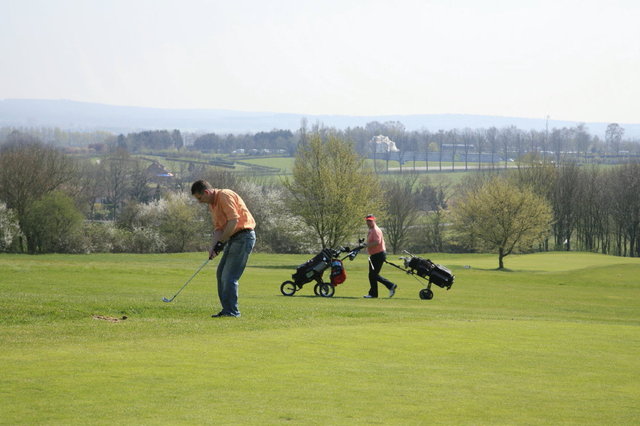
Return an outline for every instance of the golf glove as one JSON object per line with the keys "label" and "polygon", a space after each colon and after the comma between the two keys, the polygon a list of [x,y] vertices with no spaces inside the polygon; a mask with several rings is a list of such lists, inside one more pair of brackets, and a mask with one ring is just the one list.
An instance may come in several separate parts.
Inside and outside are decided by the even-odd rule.
{"label": "golf glove", "polygon": [[213,250],[213,251],[216,255],[220,253],[224,249],[225,243],[219,241],[214,245]]}

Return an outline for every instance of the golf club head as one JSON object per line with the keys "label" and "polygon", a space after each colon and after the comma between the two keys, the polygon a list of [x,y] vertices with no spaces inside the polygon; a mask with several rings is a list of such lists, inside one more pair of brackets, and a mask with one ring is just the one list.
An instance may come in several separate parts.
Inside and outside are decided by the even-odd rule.
{"label": "golf club head", "polygon": [[168,298],[164,297],[162,299],[163,302],[167,303],[171,302],[171,299],[166,299]]}

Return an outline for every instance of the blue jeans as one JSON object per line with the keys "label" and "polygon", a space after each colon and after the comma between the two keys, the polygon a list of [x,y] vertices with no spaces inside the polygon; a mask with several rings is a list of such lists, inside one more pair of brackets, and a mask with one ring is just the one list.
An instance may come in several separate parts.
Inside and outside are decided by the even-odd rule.
{"label": "blue jeans", "polygon": [[239,280],[243,273],[247,263],[250,254],[255,244],[256,239],[255,232],[252,231],[239,234],[231,238],[226,245],[217,268],[217,276],[218,294],[222,308],[222,313],[234,316],[241,316],[238,307],[238,296]]}

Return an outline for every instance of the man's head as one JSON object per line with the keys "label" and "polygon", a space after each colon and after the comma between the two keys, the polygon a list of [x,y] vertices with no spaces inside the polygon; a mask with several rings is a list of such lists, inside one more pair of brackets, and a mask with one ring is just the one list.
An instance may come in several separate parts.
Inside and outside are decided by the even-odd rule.
{"label": "man's head", "polygon": [[370,214],[365,217],[366,222],[368,227],[371,228],[374,226],[375,226],[375,220],[376,220],[375,216],[374,216]]}
{"label": "man's head", "polygon": [[198,180],[192,184],[191,190],[192,194],[200,203],[204,203],[208,202],[208,195],[209,195],[207,191],[212,189],[212,186],[206,181],[202,180]]}

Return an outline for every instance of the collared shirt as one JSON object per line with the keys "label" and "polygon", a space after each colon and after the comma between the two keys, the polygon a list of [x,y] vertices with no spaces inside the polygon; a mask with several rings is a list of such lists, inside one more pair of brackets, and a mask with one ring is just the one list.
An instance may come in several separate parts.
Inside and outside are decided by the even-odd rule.
{"label": "collared shirt", "polygon": [[209,204],[213,224],[215,230],[223,230],[226,224],[230,220],[237,220],[236,226],[233,233],[245,229],[255,229],[256,223],[241,197],[236,193],[229,189],[212,189],[213,197],[213,203]]}
{"label": "collared shirt", "polygon": [[374,224],[374,226],[368,230],[367,245],[372,243],[377,242],[380,243],[372,247],[367,247],[368,253],[369,255],[373,255],[381,252],[386,251],[386,248],[382,232],[378,226]]}

